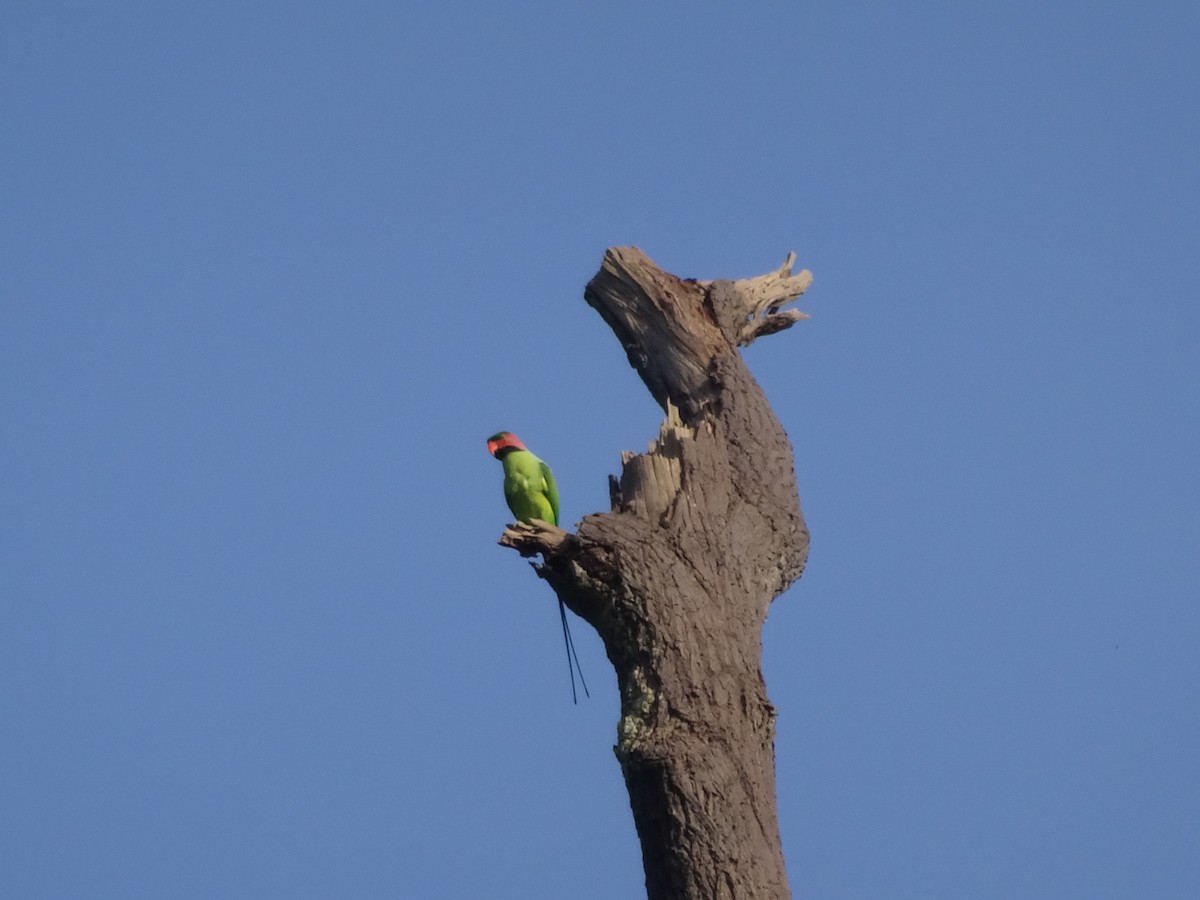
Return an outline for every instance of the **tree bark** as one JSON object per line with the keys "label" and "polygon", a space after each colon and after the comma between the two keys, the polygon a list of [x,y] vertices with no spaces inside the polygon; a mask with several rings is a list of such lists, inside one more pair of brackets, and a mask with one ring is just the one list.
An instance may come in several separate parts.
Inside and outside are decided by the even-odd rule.
{"label": "tree bark", "polygon": [[688,281],[664,272],[637,248],[611,248],[584,293],[621,342],[632,364],[667,415],[647,454],[624,453],[621,478],[610,477],[612,511],[586,517],[575,535],[544,524],[510,526],[500,541],[527,556],[543,555],[537,570],[569,608],[597,629],[618,677],[621,709],[616,748],[641,843],[649,900],[786,898],[790,897],[778,829],[774,777],[774,716],[761,673],[761,630],[771,601],[799,578],[807,559],[808,533],[801,513],[789,440],[737,350],[758,337],[788,328],[805,314],[779,308],[807,289],[811,273],[792,274],[793,254],[778,271],[742,281]]}

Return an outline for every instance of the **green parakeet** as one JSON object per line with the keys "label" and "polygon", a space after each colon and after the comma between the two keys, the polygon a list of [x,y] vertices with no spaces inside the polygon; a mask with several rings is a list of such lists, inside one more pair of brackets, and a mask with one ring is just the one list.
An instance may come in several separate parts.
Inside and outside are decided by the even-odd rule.
{"label": "green parakeet", "polygon": [[[487,441],[488,451],[502,463],[504,474],[503,490],[509,508],[519,522],[529,523],[536,519],[558,526],[559,515],[559,498],[556,482],[549,466],[526,448],[522,441],[512,433],[502,431],[491,436]],[[573,700],[577,702],[575,689],[574,670],[580,667],[569,629],[565,608],[560,598],[559,606],[571,680]],[[590,696],[580,668],[580,679],[586,696]]]}
{"label": "green parakeet", "polygon": [[504,494],[509,508],[518,521],[529,523],[534,519],[540,519],[553,525],[558,525],[559,501],[555,479],[549,466],[527,449],[520,439],[508,432],[499,432],[488,439],[487,445],[490,453],[502,462],[504,474]]}

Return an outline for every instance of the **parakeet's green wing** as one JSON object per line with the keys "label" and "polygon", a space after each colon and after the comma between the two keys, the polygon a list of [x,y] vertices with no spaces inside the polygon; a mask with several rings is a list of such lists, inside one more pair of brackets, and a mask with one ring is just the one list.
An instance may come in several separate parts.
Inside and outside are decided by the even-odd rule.
{"label": "parakeet's green wing", "polygon": [[540,462],[540,469],[545,482],[545,495],[549,502],[553,512],[553,519],[551,524],[559,525],[559,497],[555,479],[549,466],[545,462]]}

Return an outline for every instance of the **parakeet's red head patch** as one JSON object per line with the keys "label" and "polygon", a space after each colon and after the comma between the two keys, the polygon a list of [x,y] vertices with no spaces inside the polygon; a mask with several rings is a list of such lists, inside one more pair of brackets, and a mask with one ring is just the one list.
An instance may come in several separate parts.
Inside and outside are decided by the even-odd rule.
{"label": "parakeet's red head patch", "polygon": [[527,449],[520,439],[515,435],[509,432],[502,431],[495,434],[487,440],[487,445],[489,453],[496,457],[502,450],[509,448],[522,451]]}

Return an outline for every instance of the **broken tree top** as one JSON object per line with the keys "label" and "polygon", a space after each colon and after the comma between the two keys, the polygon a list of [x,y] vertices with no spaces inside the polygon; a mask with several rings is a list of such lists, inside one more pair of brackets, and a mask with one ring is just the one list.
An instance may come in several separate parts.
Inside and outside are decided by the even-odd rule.
{"label": "broken tree top", "polygon": [[[808,536],[799,504],[789,440],[738,350],[760,337],[780,332],[808,315],[785,307],[803,293],[813,281],[810,271],[792,272],[796,256],[790,252],[781,268],[760,276],[733,280],[688,280],[664,271],[637,247],[620,247],[606,250],[600,269],[585,288],[584,298],[610,326],[631,363],[667,415],[658,436],[645,454],[624,453],[621,477],[611,479],[611,512],[586,517],[577,534],[525,525],[510,529],[500,541],[527,556],[543,554],[542,577],[582,573],[577,564],[586,557],[604,582],[611,579],[601,573],[617,542],[650,540],[676,558],[689,553],[695,536],[704,534],[702,557],[743,572],[763,567],[754,580],[755,612],[764,616],[770,600],[798,578],[807,558]],[[568,606],[587,619],[586,592],[569,591]],[[734,530],[719,533],[720,522]]]}

